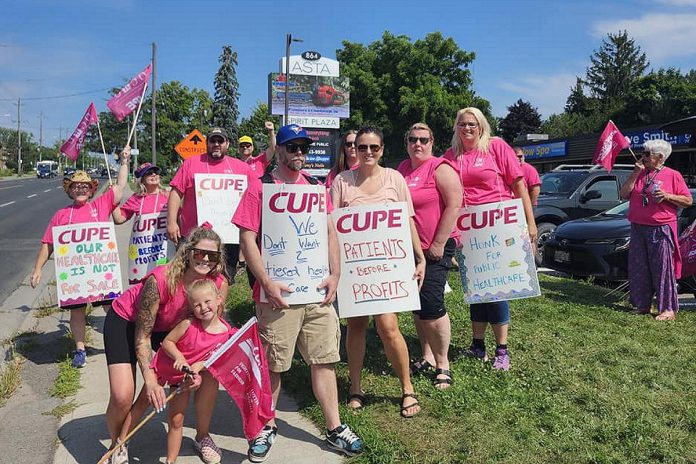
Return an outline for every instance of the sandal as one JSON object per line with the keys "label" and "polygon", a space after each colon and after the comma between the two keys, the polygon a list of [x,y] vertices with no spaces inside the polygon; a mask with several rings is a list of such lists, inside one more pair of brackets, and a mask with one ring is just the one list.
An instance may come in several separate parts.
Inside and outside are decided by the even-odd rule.
{"label": "sandal", "polygon": [[[450,387],[453,383],[453,379],[450,370],[437,368],[435,371],[435,377],[433,381],[433,385],[440,390],[444,390]],[[438,375],[443,375],[448,377],[446,378],[437,378]],[[442,385],[447,385],[443,387],[439,387]]]}
{"label": "sandal", "polygon": [[672,321],[676,320],[676,316],[674,312],[672,311],[664,311],[655,317],[655,320],[660,321]]}
{"label": "sandal", "polygon": [[424,359],[417,361],[412,361],[409,366],[411,376],[420,375],[424,374],[428,372],[434,368],[434,366]]}
{"label": "sandal", "polygon": [[[400,415],[404,418],[411,418],[418,414],[421,411],[419,402],[416,393],[403,393],[402,395],[401,410]],[[411,414],[407,414],[406,411],[417,406],[418,406],[417,412]],[[412,403],[404,406],[404,402],[407,398],[411,398],[416,401]]]}
{"label": "sandal", "polygon": [[[366,403],[367,403],[367,399],[365,395],[361,394],[350,394],[347,401],[348,408],[353,410],[356,411],[363,409]],[[356,400],[359,404],[360,405],[356,407],[352,407],[351,408],[350,403]]]}

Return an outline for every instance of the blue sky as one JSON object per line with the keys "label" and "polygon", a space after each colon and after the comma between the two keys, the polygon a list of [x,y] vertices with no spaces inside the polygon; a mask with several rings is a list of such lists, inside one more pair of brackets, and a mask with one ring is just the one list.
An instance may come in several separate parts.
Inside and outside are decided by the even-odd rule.
{"label": "blue sky", "polygon": [[696,0],[586,0],[581,2],[560,0],[408,1],[379,0],[335,1],[296,0],[288,2],[261,0],[238,1],[120,0],[4,0],[0,20],[0,126],[17,128],[17,97],[22,97],[21,127],[39,136],[39,114],[43,111],[44,145],[52,145],[61,133],[72,132],[90,101],[94,101],[99,111],[106,111],[107,89],[119,85],[146,66],[150,59],[152,41],[157,43],[157,82],[179,80],[185,85],[214,92],[213,81],[222,45],[229,45],[238,52],[241,116],[248,115],[257,102],[267,100],[267,74],[278,70],[280,56],[284,54],[286,32],[305,41],[293,46],[293,54],[312,49],[331,59],[344,40],[368,44],[380,38],[384,30],[418,39],[435,30],[455,40],[461,49],[477,53],[472,68],[475,92],[492,102],[494,115],[505,116],[507,107],[520,98],[531,102],[544,116],[561,111],[576,76],[584,74],[590,56],[607,34],[625,28],[646,52],[653,68],[675,66],[685,71],[696,67]]}

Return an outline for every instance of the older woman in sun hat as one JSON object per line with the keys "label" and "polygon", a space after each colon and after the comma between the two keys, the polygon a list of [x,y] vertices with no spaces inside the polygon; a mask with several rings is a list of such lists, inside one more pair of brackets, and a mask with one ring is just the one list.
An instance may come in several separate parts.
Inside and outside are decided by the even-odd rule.
{"label": "older woman in sun hat", "polygon": [[629,211],[628,218],[631,223],[631,231],[629,253],[629,268],[630,302],[635,308],[635,314],[649,314],[653,297],[656,296],[658,313],[657,320],[675,320],[678,309],[678,302],[676,281],[681,275],[681,262],[677,237],[677,209],[692,206],[693,199],[683,177],[679,172],[665,166],[665,162],[672,152],[672,146],[665,140],[650,140],[645,143],[641,159],[636,162],[634,170],[621,188],[621,197],[629,200]]}
{"label": "older woman in sun hat", "polygon": [[[63,187],[68,197],[73,200],[72,204],[58,210],[51,219],[41,241],[42,243],[36,259],[30,282],[33,288],[41,282],[42,268],[53,252],[53,227],[80,223],[101,222],[110,220],[111,214],[121,200],[123,189],[126,185],[128,172],[128,161],[130,154],[130,147],[126,147],[120,156],[121,164],[116,184],[110,188],[96,199],[92,199],[98,186],[98,181],[90,177],[85,171],[79,170],[63,180]],[[73,367],[83,367],[86,362],[85,337],[86,327],[86,304],[63,306],[70,311],[70,328],[76,347],[72,362]],[[92,306],[100,304],[94,302]]]}

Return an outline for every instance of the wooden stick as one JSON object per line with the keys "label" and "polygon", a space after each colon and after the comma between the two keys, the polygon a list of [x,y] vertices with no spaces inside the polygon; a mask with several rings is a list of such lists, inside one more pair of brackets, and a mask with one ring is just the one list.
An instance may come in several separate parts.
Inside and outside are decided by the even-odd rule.
{"label": "wooden stick", "polygon": [[143,90],[136,112],[126,145],[130,145],[131,140],[133,136],[142,104],[144,97],[146,91],[148,86],[147,82],[146,81]]}
{"label": "wooden stick", "polygon": [[104,159],[105,161],[105,165],[107,172],[110,186],[113,185],[112,179],[111,177],[109,165],[106,153],[102,135],[99,122],[99,121],[98,117],[97,120],[98,132],[103,152]]}

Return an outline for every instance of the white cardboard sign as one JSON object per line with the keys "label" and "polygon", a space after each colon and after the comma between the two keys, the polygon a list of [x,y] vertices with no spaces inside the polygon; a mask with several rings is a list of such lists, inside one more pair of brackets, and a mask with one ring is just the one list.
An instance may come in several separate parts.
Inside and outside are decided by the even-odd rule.
{"label": "white cardboard sign", "polygon": [[129,243],[128,252],[129,263],[128,268],[128,274],[129,284],[133,285],[143,279],[151,270],[160,265],[165,264],[174,256],[175,246],[167,240],[167,210],[158,213],[143,214],[135,216]]}
{"label": "white cardboard sign", "polygon": [[247,187],[247,179],[246,175],[209,173],[194,173],[197,215],[199,225],[207,221],[212,225],[213,229],[221,238],[224,244],[239,244],[239,229],[230,222]]}

